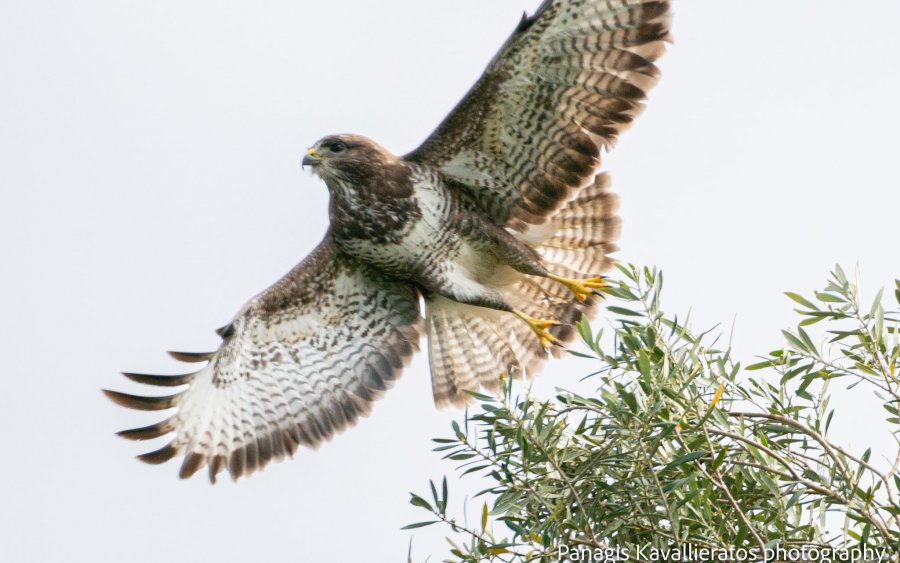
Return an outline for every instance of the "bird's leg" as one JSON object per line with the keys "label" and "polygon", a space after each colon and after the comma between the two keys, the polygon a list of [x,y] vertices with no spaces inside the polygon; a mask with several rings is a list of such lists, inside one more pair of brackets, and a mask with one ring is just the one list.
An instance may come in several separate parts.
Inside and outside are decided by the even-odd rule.
{"label": "bird's leg", "polygon": [[560,345],[558,339],[549,333],[548,329],[554,326],[559,326],[561,323],[551,320],[536,319],[517,309],[513,309],[512,313],[527,323],[538,338],[541,345],[544,349],[548,349],[551,344],[556,345]]}
{"label": "bird's leg", "polygon": [[595,295],[599,295],[599,290],[607,286],[603,276],[589,278],[581,280],[559,276],[548,272],[547,277],[565,285],[574,295],[577,300],[583,302],[588,298]]}
{"label": "bird's leg", "polygon": [[457,278],[456,285],[448,285],[445,280],[434,280],[431,285],[433,292],[457,302],[496,310],[510,312],[526,322],[538,338],[541,345],[545,350],[552,345],[560,346],[559,340],[549,332],[549,328],[560,325],[558,321],[553,320],[537,319],[513,307],[500,292],[495,289],[485,287],[479,283]]}

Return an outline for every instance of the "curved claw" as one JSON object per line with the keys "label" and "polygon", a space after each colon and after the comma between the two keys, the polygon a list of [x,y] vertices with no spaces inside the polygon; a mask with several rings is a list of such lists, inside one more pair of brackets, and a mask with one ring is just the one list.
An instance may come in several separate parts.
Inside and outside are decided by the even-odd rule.
{"label": "curved claw", "polygon": [[557,346],[561,346],[560,341],[555,336],[550,333],[548,329],[552,327],[562,325],[557,321],[553,320],[539,319],[534,318],[520,311],[514,310],[513,313],[526,322],[538,338],[541,345],[545,350],[549,350],[551,345]]}
{"label": "curved claw", "polygon": [[554,346],[561,347],[562,345],[558,339],[548,332],[545,330],[538,334],[539,342],[544,350],[549,350],[550,346]]}
{"label": "curved claw", "polygon": [[580,280],[549,274],[547,277],[563,284],[572,292],[577,300],[581,302],[585,301],[590,297],[601,294],[598,291],[606,287],[605,279],[601,276]]}

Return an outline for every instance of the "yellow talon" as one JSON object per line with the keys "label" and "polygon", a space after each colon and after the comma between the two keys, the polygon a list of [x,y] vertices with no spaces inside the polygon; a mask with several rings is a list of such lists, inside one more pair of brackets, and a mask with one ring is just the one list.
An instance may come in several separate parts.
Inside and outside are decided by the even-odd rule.
{"label": "yellow talon", "polygon": [[559,345],[559,340],[548,331],[549,328],[560,325],[559,321],[536,319],[518,310],[514,310],[513,313],[527,323],[538,338],[541,345],[544,349],[549,349],[550,345]]}
{"label": "yellow talon", "polygon": [[597,294],[599,290],[607,286],[603,277],[594,277],[582,280],[567,278],[553,274],[548,274],[548,278],[559,282],[566,286],[574,295],[577,300],[583,302],[589,298]]}

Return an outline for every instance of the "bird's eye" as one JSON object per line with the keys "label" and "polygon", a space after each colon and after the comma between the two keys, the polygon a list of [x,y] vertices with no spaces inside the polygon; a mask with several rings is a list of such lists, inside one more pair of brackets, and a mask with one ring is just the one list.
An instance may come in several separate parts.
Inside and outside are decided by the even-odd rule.
{"label": "bird's eye", "polygon": [[348,148],[347,144],[342,141],[336,141],[329,146],[329,150],[333,153],[338,153],[342,152]]}

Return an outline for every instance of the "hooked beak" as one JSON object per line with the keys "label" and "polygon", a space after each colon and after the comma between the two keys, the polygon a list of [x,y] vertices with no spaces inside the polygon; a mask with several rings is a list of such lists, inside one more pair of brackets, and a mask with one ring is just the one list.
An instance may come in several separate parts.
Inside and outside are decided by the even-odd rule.
{"label": "hooked beak", "polygon": [[322,157],[317,155],[317,152],[315,148],[310,148],[307,152],[303,158],[301,164],[302,167],[308,166],[317,166],[323,159]]}

